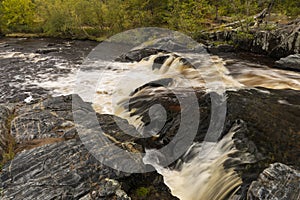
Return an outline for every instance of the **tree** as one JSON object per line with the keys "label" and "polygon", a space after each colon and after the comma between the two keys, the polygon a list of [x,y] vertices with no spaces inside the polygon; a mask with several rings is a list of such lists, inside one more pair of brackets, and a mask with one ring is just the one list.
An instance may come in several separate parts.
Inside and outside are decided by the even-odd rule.
{"label": "tree", "polygon": [[1,18],[2,28],[11,30],[10,29],[14,31],[24,31],[29,30],[32,25],[34,21],[35,11],[35,6],[31,0],[3,0],[1,4]]}

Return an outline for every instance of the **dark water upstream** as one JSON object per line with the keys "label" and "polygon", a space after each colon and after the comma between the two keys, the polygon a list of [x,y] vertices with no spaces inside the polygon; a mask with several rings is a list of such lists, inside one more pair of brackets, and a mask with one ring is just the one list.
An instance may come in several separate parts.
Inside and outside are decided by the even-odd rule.
{"label": "dark water upstream", "polygon": [[[170,87],[196,87],[208,91],[205,85],[209,79],[212,90],[221,84],[226,91],[234,91],[246,88],[260,87],[259,91],[266,92],[262,88],[300,90],[300,73],[272,68],[275,61],[263,56],[239,52],[241,53],[223,53],[208,56],[210,65],[204,64],[198,69],[184,67],[180,59],[172,54],[162,53],[151,56],[147,59],[133,63],[124,63],[113,61],[94,62],[91,70],[97,77],[101,71],[101,80],[93,78],[85,70],[81,71],[81,83],[85,86],[96,86],[93,104],[95,110],[101,113],[114,114],[126,118],[137,127],[142,126],[138,118],[132,118],[120,107],[115,107],[114,103],[118,104],[135,92],[137,88],[156,80],[168,80],[172,79]],[[79,69],[85,58],[98,43],[90,41],[78,41],[54,39],[1,38],[0,43],[0,103],[15,102],[31,102],[49,95],[62,95],[81,92],[81,88],[74,88]],[[149,157],[144,158],[145,163],[152,164],[163,177],[173,194],[182,200],[201,199],[224,199],[227,193],[241,184],[241,178],[231,169],[225,172],[222,166],[230,154],[237,152],[233,147],[232,135],[236,132],[233,130],[218,143],[206,143],[196,144],[194,149],[200,156],[183,166],[181,171],[173,171],[162,167]],[[162,56],[166,58],[158,69],[153,69],[155,60],[159,60]],[[227,188],[217,189],[212,189],[217,181],[223,181]],[[202,157],[199,145],[204,152]],[[214,171],[217,176],[211,176]],[[188,86],[185,80],[189,80]]]}
{"label": "dark water upstream", "polygon": [[[22,101],[31,96],[34,99],[47,96],[45,95],[50,94],[57,88],[54,84],[49,87],[42,87],[38,85],[41,83],[45,83],[49,82],[53,83],[73,72],[78,68],[84,58],[97,44],[96,42],[86,41],[76,41],[42,38],[43,39],[9,38],[0,38],[0,102],[13,102]],[[67,86],[69,84],[66,79],[59,87]]]}

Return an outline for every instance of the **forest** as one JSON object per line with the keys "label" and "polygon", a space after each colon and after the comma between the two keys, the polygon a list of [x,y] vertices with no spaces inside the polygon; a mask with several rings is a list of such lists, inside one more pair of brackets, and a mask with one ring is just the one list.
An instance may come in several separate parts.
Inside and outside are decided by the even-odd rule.
{"label": "forest", "polygon": [[280,16],[284,16],[290,19],[298,17],[300,12],[300,0],[0,0],[0,33],[4,34],[19,33],[37,34],[43,36],[85,39],[91,39],[102,40],[112,35],[122,31],[140,27],[162,27],[180,31],[194,37],[202,31],[223,23],[227,23],[247,18],[256,14],[271,5],[270,11]]}

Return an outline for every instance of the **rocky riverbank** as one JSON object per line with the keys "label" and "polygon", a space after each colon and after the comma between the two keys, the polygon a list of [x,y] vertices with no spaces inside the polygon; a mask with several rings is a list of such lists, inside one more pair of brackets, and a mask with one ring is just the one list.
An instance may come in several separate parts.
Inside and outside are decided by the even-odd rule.
{"label": "rocky riverbank", "polygon": [[[16,154],[11,161],[6,162],[2,167],[1,178],[1,187],[2,199],[115,199],[177,199],[170,195],[170,191],[164,184],[161,176],[155,172],[142,174],[128,174],[114,170],[101,164],[86,149],[78,137],[72,114],[72,96],[63,96],[46,99],[32,105],[19,104],[1,105],[1,124],[3,128],[1,134],[1,155]],[[228,109],[223,136],[231,129],[234,123],[243,123],[242,127],[235,135],[237,148],[253,156],[251,163],[240,165],[227,163],[228,167],[233,164],[238,173],[243,177],[243,183],[239,193],[240,199],[267,199],[266,195],[274,195],[280,199],[295,199],[295,195],[300,192],[299,184],[300,180],[299,171],[299,149],[300,145],[299,124],[299,92],[286,90],[245,90],[228,93]],[[145,114],[151,105],[158,103],[166,106],[169,119],[159,138],[154,139],[140,140],[129,136],[124,133],[128,131],[133,132],[135,128],[130,125],[125,120],[108,115],[97,114],[99,122],[111,141],[117,145],[128,150],[144,152],[145,147],[157,148],[171,140],[180,124],[180,112],[175,108],[179,106],[173,95],[167,91],[161,91],[152,97],[153,93],[148,93],[151,87],[147,87],[143,90],[149,95],[136,96],[131,105],[132,109],[137,109],[135,114],[143,116],[143,121],[148,122]],[[204,94],[200,89],[197,94],[200,106],[201,116],[198,132],[195,141],[202,141],[208,127],[210,115],[210,94]],[[114,120],[121,120],[128,130],[120,129]],[[272,188],[277,185],[286,189],[277,194]],[[276,162],[284,163],[275,165],[259,176],[263,169]],[[272,176],[273,172],[278,179],[267,178],[268,174]],[[285,174],[289,175],[291,181],[285,181]],[[285,164],[295,168],[293,170],[283,164]],[[181,94],[188,94],[184,89]],[[265,197],[260,191],[265,191]],[[239,154],[231,156],[237,158]],[[76,94],[73,98],[79,98]],[[186,95],[182,98],[189,98]]]}
{"label": "rocky riverbank", "polygon": [[[285,24],[276,24],[272,23],[270,24],[271,28],[267,29],[262,27],[268,26],[262,24],[260,28],[256,26],[248,27],[246,31],[240,27],[235,28],[231,27],[227,27],[222,30],[213,31],[209,32],[204,32],[200,38],[202,40],[207,40],[208,43],[211,43],[212,41],[229,43],[231,45],[221,45],[218,47],[220,51],[229,50],[231,51],[235,49],[238,49],[259,54],[267,55],[277,59],[293,54],[297,54],[300,53],[300,20],[298,19]],[[212,51],[216,52],[216,47],[212,46]]]}

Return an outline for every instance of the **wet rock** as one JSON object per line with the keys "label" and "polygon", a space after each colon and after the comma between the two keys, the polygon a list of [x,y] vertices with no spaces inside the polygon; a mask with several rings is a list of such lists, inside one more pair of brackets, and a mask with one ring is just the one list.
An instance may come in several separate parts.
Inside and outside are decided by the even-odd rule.
{"label": "wet rock", "polygon": [[148,57],[152,55],[154,55],[160,52],[165,52],[167,51],[151,48],[143,48],[145,49],[141,49],[133,50],[127,53],[123,54],[114,60],[121,62],[138,62],[142,60],[144,58]]}
{"label": "wet rock", "polygon": [[72,96],[71,95],[67,96],[62,96],[54,98],[49,98],[36,104],[31,105],[22,107],[16,110],[16,117],[12,120],[11,125],[11,133],[15,138],[16,142],[20,144],[35,140],[41,142],[41,139],[57,138],[57,140],[52,139],[47,141],[59,141],[60,139],[73,138],[76,134],[75,126],[73,122],[72,107]]}
{"label": "wet rock", "polygon": [[[34,100],[45,98],[50,94],[53,94],[53,89],[42,87],[39,83],[54,82],[62,77],[66,77],[71,73],[72,69],[76,69],[83,61],[85,56],[89,55],[89,52],[99,43],[91,41],[81,41],[77,40],[72,43],[72,47],[67,47],[62,43],[67,40],[52,38],[25,38],[21,39],[17,38],[1,38],[0,43],[10,46],[1,49],[0,70],[0,103],[15,102],[13,103],[23,102],[30,94]],[[58,52],[52,52],[45,54],[40,54],[34,53],[39,49],[48,49],[47,45],[51,43],[56,45],[50,48],[62,49]]]}
{"label": "wet rock", "polygon": [[275,62],[275,66],[282,69],[292,70],[296,71],[300,71],[300,54],[292,54],[294,55],[290,55],[284,58],[282,58],[278,61]]}
{"label": "wet rock", "polygon": [[[126,147],[133,149],[135,148],[134,143],[135,137],[123,133],[126,132],[136,136],[139,134],[132,125],[131,127],[126,120],[110,115],[103,115],[96,113],[92,108],[90,103],[83,102],[78,95],[69,95],[67,96],[51,97],[34,104],[21,106],[20,108],[16,109],[14,118],[11,122],[11,129],[10,133],[14,137],[18,147],[17,151],[34,148],[43,145],[71,139],[78,137],[78,134],[73,117],[73,112],[78,112],[83,109],[86,112],[94,115],[96,122],[95,126],[100,128],[112,138],[109,138],[115,142],[117,146]],[[144,150],[140,147],[135,147],[142,151]],[[73,99],[78,99],[78,101],[73,101]],[[84,131],[88,131],[90,130],[82,129]],[[90,119],[86,119],[87,123]],[[80,109],[78,111],[74,108]],[[124,145],[125,143],[129,146]]]}
{"label": "wet rock", "polygon": [[226,44],[222,44],[220,45],[208,47],[208,52],[213,54],[224,53],[230,52],[234,52],[235,50],[234,46]]}
{"label": "wet rock", "polygon": [[149,87],[149,86],[153,88],[154,87],[166,87],[172,83],[173,81],[173,79],[171,78],[164,78],[162,79],[161,79],[149,82],[135,89],[131,94],[132,95],[133,95],[144,88]]}
{"label": "wet rock", "polygon": [[[163,178],[155,172],[151,172],[144,174],[132,174],[120,172],[102,164],[94,155],[103,154],[107,155],[111,149],[100,146],[96,146],[95,140],[90,140],[84,143],[80,140],[85,135],[93,133],[93,127],[85,126],[81,128],[79,123],[80,137],[74,126],[74,121],[72,113],[82,112],[85,116],[92,113],[97,121],[96,126],[96,134],[100,134],[98,127],[101,127],[104,136],[110,141],[112,146],[116,146],[128,152],[140,153],[144,151],[143,147],[135,142],[138,133],[134,127],[128,124],[126,120],[119,118],[115,116],[95,113],[90,104],[83,102],[78,95],[68,96],[52,97],[30,105],[26,104],[18,105],[15,112],[15,119],[11,122],[12,126],[12,134],[16,137],[17,143],[16,150],[17,154],[14,159],[4,165],[0,177],[0,183],[1,199],[5,200],[12,199],[84,199],[118,199],[122,200],[135,199],[141,199],[136,193],[137,188],[144,187],[152,187],[151,192],[142,198],[159,198],[164,200],[175,199],[163,182]],[[120,158],[119,152],[114,152],[111,156],[105,159],[116,163]],[[3,119],[7,119],[10,113],[9,109],[3,107]],[[90,153],[86,144],[92,145],[97,152]],[[139,162],[126,163],[132,167],[138,167]],[[74,131],[69,138],[67,129]],[[55,131],[62,129],[64,133],[60,134]],[[37,139],[29,137],[29,133],[34,135]],[[82,117],[87,121],[89,118]],[[132,135],[124,134],[131,133]],[[140,155],[140,162],[142,158]]]}
{"label": "wet rock", "polygon": [[[298,157],[299,153],[300,140],[300,136],[298,132],[300,129],[300,119],[299,115],[300,95],[299,91],[289,90],[274,90],[261,88],[259,89],[240,90],[235,92],[232,91],[226,92],[226,118],[224,123],[223,134],[226,134],[235,121],[241,119],[246,122],[249,130],[246,136],[253,141],[262,153],[279,162],[296,165],[300,165]],[[167,117],[164,127],[160,130],[159,137],[155,139],[157,143],[149,141],[149,145],[159,147],[172,138],[176,133],[181,122],[181,112],[185,110],[194,109],[193,104],[187,105],[181,105],[179,100],[190,98],[192,95],[196,95],[198,100],[200,114],[198,132],[195,138],[196,141],[203,141],[209,127],[211,115],[211,102],[218,99],[218,95],[214,93],[207,94],[200,90],[186,89],[173,90],[163,89],[153,91],[152,87],[146,87],[137,93],[132,97],[128,106],[132,111],[131,116],[141,116],[143,121],[146,125],[150,123],[151,119],[148,113],[150,108],[156,104],[160,104],[166,109]]]}
{"label": "wet rock", "polygon": [[45,54],[53,52],[58,52],[61,50],[58,48],[41,48],[39,49],[38,49],[34,52],[36,53]]}
{"label": "wet rock", "polygon": [[295,200],[299,198],[300,190],[300,172],[288,166],[281,163],[274,163],[268,168],[263,171],[259,176],[258,180],[253,182],[250,187],[248,193],[247,200],[264,200],[271,199],[290,200],[294,199]]}

